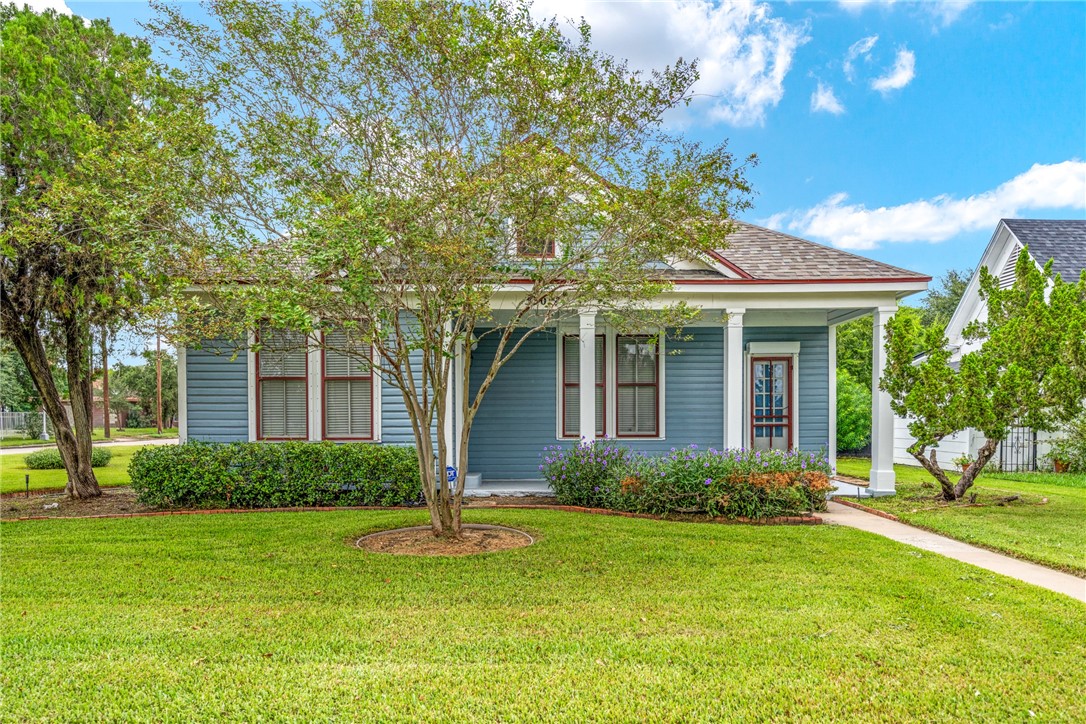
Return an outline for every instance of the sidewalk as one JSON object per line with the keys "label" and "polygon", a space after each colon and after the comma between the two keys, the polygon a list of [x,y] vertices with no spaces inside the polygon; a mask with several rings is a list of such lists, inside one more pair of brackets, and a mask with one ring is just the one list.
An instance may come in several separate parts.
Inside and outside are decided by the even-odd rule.
{"label": "sidewalk", "polygon": [[[94,442],[93,447],[106,447],[140,445],[163,445],[178,444],[180,439],[176,438],[147,439],[133,438],[121,438],[107,442]],[[27,454],[41,450],[54,448],[55,444],[43,445],[23,447],[4,448],[0,449],[0,455],[19,454]]]}
{"label": "sidewalk", "polygon": [[825,522],[854,528],[886,537],[892,540],[935,553],[1060,593],[1086,603],[1086,580],[1072,575],[964,543],[899,522],[890,520],[850,507],[830,502],[826,513],[819,514]]}

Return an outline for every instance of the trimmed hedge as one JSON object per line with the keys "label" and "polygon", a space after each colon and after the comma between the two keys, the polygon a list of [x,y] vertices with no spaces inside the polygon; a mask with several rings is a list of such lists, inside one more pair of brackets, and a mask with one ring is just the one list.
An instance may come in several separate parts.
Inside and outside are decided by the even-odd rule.
{"label": "trimmed hedge", "polygon": [[141,503],[158,507],[230,507],[243,508],[370,505],[387,506],[419,503],[422,495],[418,464],[414,447],[352,443],[300,442],[244,442],[225,444],[192,442],[174,446],[147,446],[136,452],[129,466],[132,487]]}
{"label": "trimmed hedge", "polygon": [[539,468],[554,491],[559,503],[659,515],[695,513],[733,518],[743,517],[752,519],[792,515],[825,508],[825,495],[831,488],[829,463],[823,455],[796,451],[698,450],[696,445],[661,456],[648,456],[606,441],[597,441],[591,444],[570,447],[550,446],[544,450]]}
{"label": "trimmed hedge", "polygon": [[[25,463],[27,468],[36,470],[55,469],[63,469],[64,465],[59,450],[55,448],[36,451],[25,456]],[[93,469],[107,466],[111,460],[112,454],[109,448],[93,447],[91,453],[91,463]]]}

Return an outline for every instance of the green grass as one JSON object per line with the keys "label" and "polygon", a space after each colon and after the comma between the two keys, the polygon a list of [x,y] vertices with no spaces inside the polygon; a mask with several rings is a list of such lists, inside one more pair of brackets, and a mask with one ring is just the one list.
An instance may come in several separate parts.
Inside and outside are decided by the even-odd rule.
{"label": "green grass", "polygon": [[[158,433],[156,427],[149,427],[145,428],[127,428],[119,430],[115,428],[111,429],[111,436],[108,440],[114,440],[120,438],[149,439],[163,439],[174,438],[178,436],[178,428],[164,428],[162,433]],[[47,441],[22,437],[7,437],[0,440],[0,448],[42,445],[51,444],[51,442]],[[97,442],[106,441],[103,428],[95,428],[92,432],[92,441]]]}
{"label": "green grass", "polygon": [[675,523],[547,511],[467,511],[471,521],[513,525],[534,532],[541,540],[527,549],[463,558],[412,558],[363,553],[344,541],[371,530],[424,522],[418,511],[256,514],[3,523],[4,574],[0,583],[4,719],[204,721],[231,720],[451,721],[634,720],[1024,721],[1029,718],[1086,719],[1086,691],[1080,671],[1086,652],[1086,607],[1071,599],[855,530],[835,527],[757,527]]}
{"label": "green grass", "polygon": [[[985,473],[969,491],[978,494],[979,507],[956,504],[943,504],[933,499],[939,487],[923,468],[895,465],[897,476],[897,496],[863,500],[864,504],[892,513],[906,522],[921,526],[959,540],[983,546],[1025,559],[1081,575],[1086,574],[1086,476],[1046,473]],[[838,471],[845,475],[867,478],[870,460],[838,459]],[[998,499],[1019,494],[1021,500],[1002,505],[996,505]],[[936,487],[921,488],[925,482]]]}
{"label": "green grass", "polygon": [[[63,469],[51,470],[29,470],[25,464],[25,456],[15,453],[0,455],[0,494],[25,490],[25,475],[30,474],[30,490],[36,490],[65,487],[67,480],[67,474]],[[108,466],[94,469],[99,485],[104,487],[128,485],[130,481],[128,470],[128,465],[135,451],[143,446],[138,445],[109,447],[112,457]]]}

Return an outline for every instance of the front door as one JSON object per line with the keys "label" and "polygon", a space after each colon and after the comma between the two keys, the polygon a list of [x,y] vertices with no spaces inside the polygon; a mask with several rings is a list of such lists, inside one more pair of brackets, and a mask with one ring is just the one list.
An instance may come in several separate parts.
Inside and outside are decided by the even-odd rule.
{"label": "front door", "polygon": [[756,450],[790,450],[793,445],[792,357],[756,357],[751,359],[751,423],[752,447]]}

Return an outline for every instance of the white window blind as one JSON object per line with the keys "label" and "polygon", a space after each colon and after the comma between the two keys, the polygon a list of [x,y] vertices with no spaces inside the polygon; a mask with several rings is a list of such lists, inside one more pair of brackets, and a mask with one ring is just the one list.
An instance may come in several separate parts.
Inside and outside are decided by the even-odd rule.
{"label": "white window blind", "polygon": [[348,332],[337,330],[325,333],[324,372],[324,435],[328,438],[372,439],[373,398],[373,382],[367,347]]}
{"label": "white window blind", "polygon": [[307,348],[305,335],[295,332],[276,330],[261,330],[259,338],[261,346],[258,356],[260,417],[260,437],[265,438],[298,438],[303,439],[307,437],[307,397],[306,382]]}
{"label": "white window blind", "polygon": [[616,400],[618,428],[617,432],[619,437],[654,436],[658,435],[658,345],[649,337],[619,336],[616,341],[617,345],[616,356],[617,361]]}

